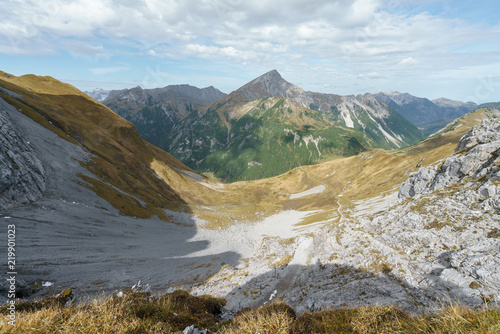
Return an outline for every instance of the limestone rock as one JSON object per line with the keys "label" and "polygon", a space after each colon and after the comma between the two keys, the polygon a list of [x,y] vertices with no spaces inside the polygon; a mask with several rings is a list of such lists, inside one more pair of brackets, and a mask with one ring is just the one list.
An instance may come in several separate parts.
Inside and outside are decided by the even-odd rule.
{"label": "limestone rock", "polygon": [[473,127],[468,133],[461,138],[459,144],[457,145],[456,152],[466,149],[470,148],[476,145],[500,140],[500,122],[495,119],[487,119],[482,121],[481,125]]}
{"label": "limestone rock", "polygon": [[4,101],[0,99],[0,209],[4,209],[21,205],[37,200],[42,196],[46,188],[45,179],[45,172],[41,163],[27,141],[23,139],[11,121],[5,109],[8,105]]}
{"label": "limestone rock", "polygon": [[[411,174],[408,178],[401,186],[398,195],[400,199],[408,197],[414,197],[419,194],[429,193],[435,190],[442,189],[458,182],[462,182],[468,179],[478,179],[488,175],[495,178],[498,168],[495,164],[499,162],[500,150],[500,119],[484,120],[481,125],[473,127],[460,141],[456,149],[457,153],[449,157],[443,162],[441,166],[437,165],[423,168],[416,172]],[[496,187],[492,184],[481,187],[480,196],[487,197],[493,197],[496,193]]]}

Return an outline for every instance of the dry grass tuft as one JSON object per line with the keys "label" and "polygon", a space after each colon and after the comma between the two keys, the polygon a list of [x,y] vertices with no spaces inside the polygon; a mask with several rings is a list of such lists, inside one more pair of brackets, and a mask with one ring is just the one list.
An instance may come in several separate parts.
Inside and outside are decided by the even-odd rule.
{"label": "dry grass tuft", "polygon": [[225,334],[235,334],[274,333],[290,333],[295,319],[295,313],[292,308],[281,302],[277,302],[272,304],[261,307],[257,309],[245,309],[237,313],[236,317],[232,320],[220,325],[218,333]]}
{"label": "dry grass tuft", "polygon": [[[17,310],[15,328],[10,325],[6,316],[0,319],[0,333],[7,333],[163,333],[172,333],[183,330],[187,326],[194,325],[199,328],[213,328],[217,322],[217,317],[225,304],[225,300],[207,296],[191,296],[188,292],[181,290],[152,299],[150,293],[135,293],[131,291],[125,292],[125,296],[121,298],[115,296],[93,300],[88,303],[66,306],[62,303],[48,302],[43,301],[18,304],[26,306]],[[0,308],[0,314],[6,314],[6,307]],[[29,304],[36,305],[29,308]]]}

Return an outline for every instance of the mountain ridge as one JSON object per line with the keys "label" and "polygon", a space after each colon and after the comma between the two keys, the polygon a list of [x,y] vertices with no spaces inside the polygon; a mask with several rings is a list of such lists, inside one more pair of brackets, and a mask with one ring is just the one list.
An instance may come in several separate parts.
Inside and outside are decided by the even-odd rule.
{"label": "mountain ridge", "polygon": [[[195,169],[210,172],[215,172],[217,177],[233,181],[239,180],[239,177],[267,177],[285,172],[287,168],[292,168],[305,163],[317,162],[328,157],[343,156],[371,148],[396,148],[406,146],[423,138],[418,129],[397,113],[378,101],[371,94],[345,96],[308,92],[286,81],[275,69],[256,78],[224,97],[201,109],[195,111],[175,125],[163,140],[155,143]],[[275,163],[284,167],[267,168],[271,161],[265,157],[271,150],[283,160]],[[304,146],[294,147],[298,138],[309,138],[304,142]],[[298,155],[292,152],[298,152],[314,142],[316,149],[307,149]],[[269,117],[272,113],[276,119],[281,119],[281,126]],[[229,172],[228,165],[234,165],[236,171]],[[282,149],[289,152],[281,156]],[[296,158],[304,154],[304,158]],[[261,158],[255,160],[256,155]]]}
{"label": "mountain ridge", "polygon": [[426,98],[417,97],[408,93],[401,93],[397,91],[383,91],[379,90],[374,95],[376,99],[385,103],[391,108],[397,111],[422,130],[426,136],[430,135],[442,128],[448,123],[461,116],[479,107],[475,103],[469,102],[465,103],[444,98],[436,99],[432,101]]}

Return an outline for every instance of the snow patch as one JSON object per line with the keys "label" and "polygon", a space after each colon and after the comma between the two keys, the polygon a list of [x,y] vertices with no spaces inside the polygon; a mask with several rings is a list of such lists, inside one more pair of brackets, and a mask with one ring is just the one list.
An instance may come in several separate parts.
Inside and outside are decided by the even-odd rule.
{"label": "snow patch", "polygon": [[309,195],[322,193],[326,188],[326,186],[325,185],[322,185],[315,187],[302,192],[290,195],[290,199],[294,199],[299,198],[306,196],[310,196]]}
{"label": "snow patch", "polygon": [[250,161],[252,162],[248,162],[248,167],[262,166],[262,163],[260,163],[256,161]]}
{"label": "snow patch", "polygon": [[341,104],[340,107],[341,115],[344,120],[346,124],[346,127],[353,128],[354,128],[354,123],[350,116],[350,113],[348,109],[345,104]]}
{"label": "snow patch", "polygon": [[187,170],[179,169],[175,169],[176,171],[194,181],[208,188],[214,189],[215,190],[219,190],[224,188],[224,184],[216,182],[208,182],[206,178],[203,176],[194,172],[189,171]]}

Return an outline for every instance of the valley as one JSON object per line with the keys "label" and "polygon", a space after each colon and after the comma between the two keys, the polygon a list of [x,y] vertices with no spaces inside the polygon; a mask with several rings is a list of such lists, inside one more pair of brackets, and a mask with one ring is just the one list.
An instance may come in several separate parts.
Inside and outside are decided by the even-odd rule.
{"label": "valley", "polygon": [[[499,110],[493,106],[480,108],[456,119],[427,139],[415,125],[371,95],[345,96],[307,92],[285,81],[273,70],[226,96],[213,88],[205,93],[183,86],[207,98],[189,103],[185,91],[156,92],[160,97],[153,103],[138,104],[132,120],[123,119],[134,92],[150,102],[149,92],[138,89],[106,95],[122,111],[109,108],[71,86],[50,77],[0,75],[0,105],[2,170],[0,222],[17,225],[19,281],[32,288],[30,298],[44,297],[66,287],[85,295],[116,294],[141,281],[159,293],[179,288],[187,289],[194,295],[209,294],[227,299],[227,310],[259,306],[279,297],[299,313],[337,307],[368,305],[396,305],[413,313],[436,308],[446,295],[472,306],[500,299],[499,208],[498,194]],[[174,120],[166,135],[145,125],[161,125],[166,114]],[[146,141],[138,125],[134,126],[138,118],[152,135]],[[167,144],[171,154],[153,145],[157,141]],[[209,172],[225,182],[198,172]],[[153,119],[143,118],[152,110]]]}

